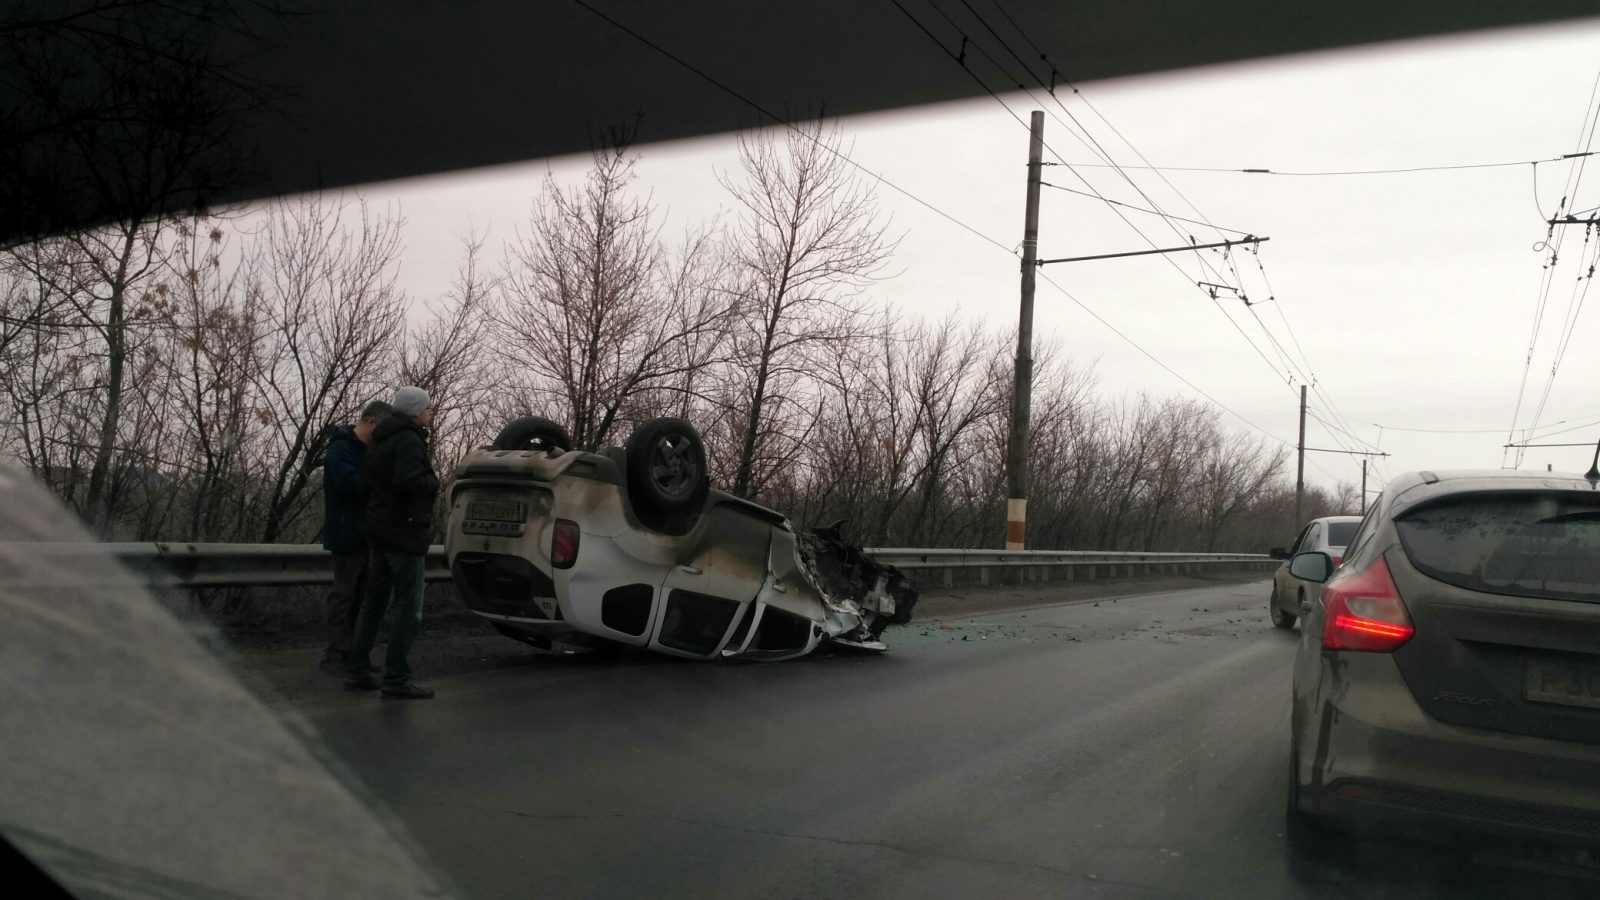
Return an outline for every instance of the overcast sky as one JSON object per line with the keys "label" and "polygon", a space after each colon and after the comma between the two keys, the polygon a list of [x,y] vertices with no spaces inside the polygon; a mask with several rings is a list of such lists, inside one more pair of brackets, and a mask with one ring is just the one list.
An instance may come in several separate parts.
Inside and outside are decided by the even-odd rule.
{"label": "overcast sky", "polygon": [[[1125,170],[1168,213],[1199,219],[1177,190],[1215,224],[1272,238],[1259,248],[1270,291],[1248,252],[1234,256],[1255,315],[1236,299],[1214,301],[1193,284],[1211,278],[1191,254],[1151,257],[1050,266],[1041,270],[1118,330],[1231,411],[1228,424],[1294,444],[1298,386],[1259,322],[1297,360],[1302,349],[1324,395],[1312,395],[1313,416],[1332,421],[1331,400],[1357,437],[1335,437],[1314,418],[1307,427],[1309,447],[1379,445],[1390,454],[1372,477],[1425,468],[1498,468],[1524,368],[1546,256],[1536,251],[1575,163],[1548,163],[1530,166],[1363,176],[1299,176],[1171,171]],[[1600,59],[1600,22],[1405,43],[1080,86],[1082,99],[1059,89],[1065,110],[1041,91],[1003,97],[1018,116],[1045,109],[1047,162],[1092,163],[1098,160],[1069,130],[1068,110],[1124,167],[1141,162],[1083,98],[1156,166],[1338,171],[1554,159],[1580,149]],[[853,160],[1009,248],[1021,242],[1027,133],[997,101],[985,99],[843,120]],[[566,183],[582,179],[588,160],[570,157],[363,188],[361,194],[377,205],[397,204],[407,219],[402,285],[420,302],[446,290],[468,229],[486,233],[494,255],[522,221],[547,170]],[[872,298],[912,315],[992,317],[995,329],[1014,325],[1019,292],[1016,258],[883,186],[879,199],[901,241],[890,278],[873,289]],[[1036,334],[1058,340],[1074,363],[1093,366],[1103,395],[1196,393],[1041,279],[1036,304]],[[651,193],[672,234],[729,206],[715,174],[736,167],[733,136],[640,146],[639,189]],[[1599,308],[1582,313],[1538,424],[1558,442],[1600,438],[1600,312]],[[1147,250],[1151,245],[1098,200],[1046,188],[1042,196],[1041,257]],[[1568,228],[1517,426],[1531,425],[1584,260],[1582,227]],[[1044,181],[1085,191],[1084,177],[1107,197],[1144,207],[1146,200],[1113,169],[1046,167]],[[1159,246],[1219,239],[1210,229],[1124,211]],[[1326,485],[1360,479],[1356,457],[1309,453],[1307,480]],[[1527,450],[1522,468],[1585,470],[1590,450]],[[1582,211],[1600,205],[1600,158],[1567,207]],[[1432,434],[1402,429],[1479,431],[1473,434]]]}

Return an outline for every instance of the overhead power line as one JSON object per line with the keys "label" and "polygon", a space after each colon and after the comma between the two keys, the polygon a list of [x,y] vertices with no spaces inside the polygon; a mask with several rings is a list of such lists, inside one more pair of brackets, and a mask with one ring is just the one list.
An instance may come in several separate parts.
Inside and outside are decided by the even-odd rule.
{"label": "overhead power line", "polygon": [[[1383,430],[1411,433],[1450,435],[1502,434],[1506,432],[1504,428],[1466,429],[1439,429],[1385,425],[1374,423],[1364,423]],[[1596,419],[1598,420],[1558,431],[1550,431],[1532,437],[1540,438],[1600,424],[1600,412],[1591,415],[1573,417],[1549,423],[1542,428],[1553,428],[1573,422],[1579,419]]]}
{"label": "overhead power line", "polygon": [[[1056,92],[1058,83],[1072,90],[1074,96],[1079,100],[1148,168],[1154,169],[1149,160],[1119,128],[1090,101],[1077,86],[1063,76],[1049,57],[998,0],[990,0],[996,9],[1046,66],[1050,75],[1050,83],[1047,88],[1050,97],[1055,103],[1087,137],[1087,141],[1068,128],[1069,132],[1099,157],[1104,165],[1112,168],[1138,192],[1152,208],[1144,211],[1162,216],[1166,224],[1181,236],[1173,221],[1204,225],[1217,231],[1219,237],[1225,238],[1224,229],[1214,223],[1169,179],[1157,169],[1155,174],[1202,222],[1167,213],[1125,170],[1094,137],[1078,118],[1071,113]],[[1225,251],[1221,259],[1232,274],[1237,287],[1229,285],[1213,285],[1209,295],[1215,303],[1219,300],[1217,289],[1225,289],[1244,301],[1251,314],[1285,366],[1285,372],[1309,384],[1311,388],[1329,408],[1336,421],[1343,423],[1344,432],[1359,443],[1366,443],[1352,434],[1347,419],[1323,387],[1281,307],[1278,312],[1291,341],[1299,352],[1303,368],[1294,360],[1254,309],[1245,292],[1243,276],[1234,264],[1231,252]],[[1009,45],[966,0],[960,1],[990,34],[1000,41],[1006,50],[1035,80],[1043,88],[1045,84]],[[1276,298],[1257,247],[1252,247],[1252,253],[1259,273],[1268,293],[1267,302],[1274,302]],[[1141,208],[1110,200],[1097,193],[1093,194],[1105,202],[1137,210]],[[1225,281],[1215,267],[1209,266],[1202,257],[1201,264],[1219,275],[1217,281]],[[1254,347],[1254,342],[1234,323],[1243,338]],[[1265,361],[1272,365],[1259,348],[1255,348]],[[1073,169],[1073,174],[1082,181],[1084,177]],[[1078,193],[1071,189],[1051,185],[1058,189]],[[1219,311],[1228,314],[1218,302]],[[1193,236],[1187,239],[1195,244]],[[1292,381],[1286,387],[1292,390]],[[963,42],[969,39],[963,34]],[[1208,287],[1202,281],[1201,288]],[[1340,440],[1336,433],[1335,440]]]}
{"label": "overhead power line", "polygon": [[1045,273],[1040,272],[1039,278],[1051,286],[1102,325],[1180,382],[1217,407],[1260,433],[1286,447],[1294,447],[1294,443],[1276,435],[1226,405],[1179,373],[1138,342],[1123,332]]}
{"label": "overhead power line", "polygon": [[[1086,256],[1038,260],[1037,265],[1075,262],[1173,253],[1199,250],[1230,246],[1242,243],[1254,244],[1269,240],[1271,238],[1248,235],[1243,241],[1225,241],[1208,244],[1195,244],[1172,248],[1158,248],[1147,250],[1100,254]],[[1209,285],[1201,281],[1200,286],[1213,288],[1224,287],[1230,290],[1237,290],[1227,285]]]}
{"label": "overhead power line", "polygon": [[1352,455],[1378,457],[1386,457],[1391,454],[1379,451],[1355,451],[1340,449],[1330,449],[1310,447],[1306,447],[1304,451]]}
{"label": "overhead power line", "polygon": [[583,0],[573,0],[576,4],[749,107],[768,119],[816,142],[820,147],[854,168],[981,239],[1013,255],[1011,247],[985,234],[951,214],[892,182],[880,174],[867,169],[842,152],[797,127],[790,121],[773,113],[758,103],[664,47]]}
{"label": "overhead power line", "polygon": [[[1124,178],[1128,178],[1125,168],[1133,168],[1153,171],[1199,218],[1206,218],[1190,200],[1165,176],[1164,171],[1210,171],[1303,177],[1353,175],[1389,175],[1402,173],[1519,166],[1525,164],[1530,165],[1535,179],[1535,198],[1537,204],[1537,163],[1587,158],[1588,148],[1548,160],[1410,166],[1353,170],[1347,169],[1314,171],[1280,170],[1265,167],[1230,169],[1188,166],[1178,167],[1160,167],[1155,165],[1104,115],[1093,104],[1078,88],[1064,77],[1044,51],[999,0],[990,0],[1019,37],[1028,44],[1049,70],[1050,80],[1049,92],[1057,104],[1062,105],[1055,89],[1058,83],[1066,85],[1139,159],[1143,166],[1122,166],[1098,153],[1103,162],[1080,164],[1085,166],[1115,168]],[[1377,446],[1355,436],[1349,420],[1324,388],[1297,337],[1280,303],[1278,314],[1304,366],[1301,376],[1325,403],[1334,419],[1343,425],[1343,432],[1352,439],[1370,446]],[[1254,310],[1254,304],[1250,304],[1250,308],[1264,334],[1276,345],[1281,357],[1289,356]],[[1257,269],[1267,289],[1269,303],[1275,299],[1270,281],[1257,253]],[[1243,299],[1243,282],[1241,277],[1239,295]],[[1238,273],[1229,260],[1229,267],[1238,278]],[[1299,364],[1291,364],[1290,369],[1299,369]],[[1152,202],[1151,206],[1159,210],[1159,206]]]}
{"label": "overhead power line", "polygon": [[1073,162],[1063,164],[1086,168],[1117,168],[1163,172],[1192,172],[1280,176],[1285,177],[1332,177],[1384,175],[1516,167],[1563,161],[1590,156],[1600,151],[1588,151],[1543,159],[1482,163],[1443,165],[1425,165],[1378,169],[1302,171],[1254,167],[1232,168],[1228,167],[1132,165],[1109,165],[1102,163]]}
{"label": "overhead power line", "polygon": [[[947,56],[955,62],[1023,128],[1030,127],[967,63],[967,48],[974,49],[995,68],[1008,83],[1014,84],[1034,102],[1039,102],[1032,92],[979,42],[974,40],[935,0],[927,0],[927,4],[960,38],[959,51],[952,51],[920,20],[898,0],[889,1]],[[1041,102],[1045,110],[1072,137],[1113,168],[1117,168],[1115,161],[1088,130],[1051,92],[1051,97],[1071,122],[1070,126]],[[1013,58],[1021,62],[1020,58],[970,4],[962,0],[969,13],[996,39]],[[1131,177],[1119,170],[1119,174],[1166,220],[1167,215]],[[1154,249],[1156,243],[1112,204],[1108,204],[1117,216]],[[1068,166],[1068,170],[1088,188],[1096,199],[1106,200],[1103,194],[1080,173]],[[1064,161],[1064,157],[1048,141],[1043,145],[1058,160]],[[1190,281],[1194,280],[1173,260],[1167,259],[1167,263]],[[1043,87],[1043,81],[1024,63],[1026,73]],[[1169,221],[1164,221],[1179,238],[1188,238]],[[1201,267],[1209,267],[1209,263],[1201,257]],[[1221,276],[1213,267],[1212,271],[1220,281]]]}
{"label": "overhead power line", "polygon": [[[1600,71],[1597,72],[1584,112],[1573,153],[1563,157],[1573,161],[1555,216],[1549,220],[1545,241],[1540,249],[1549,249],[1548,261],[1543,268],[1526,356],[1507,437],[1507,444],[1513,443],[1525,397],[1533,360],[1539,341],[1567,230],[1564,226],[1557,233],[1557,220],[1577,203],[1577,195],[1591,150],[1596,125],[1600,123],[1600,107],[1596,107],[1596,99],[1600,94]],[[1554,384],[1593,277],[1596,259],[1591,259],[1587,276],[1581,275],[1574,284],[1557,342],[1549,376],[1531,419],[1528,431],[1537,429]],[[1593,223],[1584,226],[1584,250],[1589,247]],[[1517,448],[1514,466],[1520,466],[1525,456],[1521,448]],[[1503,467],[1510,452],[1509,446],[1502,455]],[[1583,282],[1583,294],[1579,296],[1579,282]],[[1600,245],[1596,245],[1596,256],[1600,259]]]}
{"label": "overhead power line", "polygon": [[[960,37],[960,49],[954,52],[899,0],[889,1],[946,56],[954,62],[988,94],[1024,129],[1031,128],[992,87],[967,64],[966,50],[969,46],[974,48],[1010,81],[1026,92],[1026,88],[1013,76],[980,44],[976,42],[935,3],[929,0],[929,5]],[[1260,348],[1243,330],[1235,319],[1223,311],[1225,317],[1229,323],[1276,374],[1277,368]],[[1110,209],[1152,249],[1159,249],[1156,242],[1117,208],[1111,205]],[[1162,259],[1192,285],[1199,282],[1168,256],[1163,255]],[[1099,199],[1106,199],[1082,174],[1066,166]],[[1124,172],[1123,176],[1150,204],[1155,205],[1137,184]],[[1064,161],[1064,157],[1047,141],[1043,145],[1056,159]],[[1098,143],[1094,141],[1093,150],[1109,161],[1114,162]],[[1166,224],[1181,238],[1189,237],[1167,220]],[[1210,268],[1216,278],[1221,281],[1223,276],[1214,268]],[[1210,267],[1204,257],[1200,257],[1202,267]],[[1088,141],[1093,143],[1093,137],[1089,136]]]}
{"label": "overhead power line", "polygon": [[[1039,277],[1064,295],[1098,322],[1186,386],[1221,410],[1283,446],[1293,446],[1289,442],[1268,431],[1224,404],[1183,376],[1042,272]],[[794,125],[662,46],[583,0],[573,1],[599,18],[699,77],[773,122],[797,131]],[[876,173],[866,169],[842,153],[823,144],[825,148],[853,167],[939,215],[962,229],[1011,256],[1016,255],[1012,248],[982,232]],[[913,22],[917,21],[897,2],[892,0]],[[1323,470],[1331,478],[1335,477]]]}
{"label": "overhead power line", "polygon": [[[935,0],[928,0],[928,4],[941,19],[954,30],[956,36],[960,39],[957,45],[948,46],[908,9],[898,0],[891,0],[895,7],[945,55],[958,65],[1018,123],[1019,127],[1028,129],[1029,125],[1009,105],[968,63],[968,49],[974,50],[994,67],[1006,81],[1014,84],[1036,102],[1037,100],[1024,84],[1007,70],[982,44],[970,35],[943,10]],[[1054,95],[1055,80],[1060,77],[1052,65],[1052,83],[1049,87],[1051,97],[1077,128],[1077,130],[1063,122],[1054,113],[1050,113],[1067,131],[1072,137],[1084,144],[1111,168],[1118,169],[1119,174],[1144,198],[1151,208],[1139,211],[1149,212],[1161,216],[1163,221],[1176,235],[1192,244],[1196,243],[1195,239],[1176,227],[1173,223],[1175,219],[1181,221],[1188,221],[1195,224],[1194,220],[1187,220],[1167,214],[1133,178],[1120,169],[1113,158],[1088,130],[1061,102],[1060,98]],[[1091,192],[1090,196],[1107,203],[1108,207],[1151,247],[1153,251],[1159,252],[1157,244],[1134,223],[1123,214],[1118,207],[1138,209],[1130,204],[1124,204],[1117,201],[1112,201],[1103,194],[1081,174],[1065,163],[1065,158],[1048,142],[1044,142],[1044,147],[1072,173]],[[1278,373],[1278,367],[1246,332],[1218,301],[1215,289],[1208,294],[1229,323],[1262,359],[1274,373]],[[1290,371],[1284,389],[1292,391],[1292,378],[1296,375],[1309,384],[1316,384],[1315,375],[1296,371],[1299,367],[1290,361],[1286,352],[1271,333],[1257,317],[1258,322],[1269,340],[1278,351],[1282,360],[1287,364]],[[1000,41],[1012,58],[1022,63],[1021,59],[989,25],[968,3],[962,0],[962,4],[996,40]],[[1205,225],[1221,232],[1219,228],[1201,213],[1187,197],[1183,197],[1180,191],[1163,177],[1162,179],[1178,194],[1201,219],[1205,220]],[[1132,144],[1096,109],[1096,114],[1142,159],[1144,158]],[[1163,254],[1165,261],[1190,283],[1204,284],[1195,280],[1172,260]],[[1218,269],[1210,264],[1204,257],[1200,255],[1199,260],[1204,269],[1208,269],[1219,282],[1225,280]],[[1224,263],[1232,271],[1236,282],[1240,277],[1238,271],[1232,264],[1229,256],[1225,252],[1222,257]],[[1336,428],[1330,428],[1335,441],[1345,446]],[[1318,393],[1332,407],[1332,401],[1319,389]],[[1264,283],[1266,281],[1265,272],[1258,259],[1257,266],[1261,271]],[[1242,296],[1243,292],[1239,288],[1227,287]],[[1030,68],[1023,64],[1028,73],[1038,80]],[[1007,19],[1015,26],[1015,20],[1006,14]],[[1291,328],[1291,336],[1298,347],[1298,338],[1293,336]],[[1318,465],[1316,468],[1333,477]],[[1283,440],[1273,435],[1274,439],[1286,444]],[[1059,190],[1061,186],[1051,185]],[[1208,396],[1215,404],[1215,399]],[[1044,86],[1042,80],[1039,85]],[[1140,251],[1141,255],[1147,251]],[[1000,12],[1004,13],[1003,7]],[[1083,132],[1080,136],[1079,131]]]}
{"label": "overhead power line", "polygon": [[1247,235],[1251,232],[1214,225],[1210,222],[1187,218],[1153,209],[1150,209],[1100,196],[1092,193],[1041,181],[1041,186],[1094,199],[1098,199],[1108,204],[1136,211],[1155,215],[1174,220],[1197,225],[1201,225],[1221,231],[1242,235]]}

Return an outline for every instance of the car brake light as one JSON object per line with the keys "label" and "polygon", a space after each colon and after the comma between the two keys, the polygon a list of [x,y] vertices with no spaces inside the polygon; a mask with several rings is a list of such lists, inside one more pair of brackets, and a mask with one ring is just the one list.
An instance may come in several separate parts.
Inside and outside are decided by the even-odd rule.
{"label": "car brake light", "polygon": [[1375,652],[1391,652],[1413,637],[1415,629],[1386,564],[1381,556],[1365,569],[1337,576],[1326,584],[1322,593],[1325,615],[1322,642],[1323,649]]}
{"label": "car brake light", "polygon": [[1331,560],[1333,568],[1337,568],[1341,565],[1342,561],[1342,556],[1338,555],[1331,555]]}
{"label": "car brake light", "polygon": [[579,551],[580,531],[578,524],[572,520],[558,519],[555,523],[553,533],[551,557],[552,566],[557,569],[570,568],[575,562]]}

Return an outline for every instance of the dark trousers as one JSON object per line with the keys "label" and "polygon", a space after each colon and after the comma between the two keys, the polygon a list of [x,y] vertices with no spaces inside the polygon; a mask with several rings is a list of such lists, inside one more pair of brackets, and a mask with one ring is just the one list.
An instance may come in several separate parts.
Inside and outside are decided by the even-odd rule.
{"label": "dark trousers", "polygon": [[374,545],[370,548],[367,570],[367,589],[346,660],[348,672],[357,678],[369,672],[370,655],[386,610],[392,612],[382,683],[386,689],[407,685],[412,677],[407,655],[420,630],[426,557],[387,550]]}
{"label": "dark trousers", "polygon": [[343,661],[350,647],[357,618],[365,595],[368,552],[364,549],[354,552],[333,554],[333,584],[325,600],[325,618],[327,641],[325,659]]}

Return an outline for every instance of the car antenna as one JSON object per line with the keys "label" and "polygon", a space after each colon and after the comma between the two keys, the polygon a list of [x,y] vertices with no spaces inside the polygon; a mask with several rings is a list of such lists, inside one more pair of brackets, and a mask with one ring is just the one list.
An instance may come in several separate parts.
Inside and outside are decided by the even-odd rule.
{"label": "car antenna", "polygon": [[1592,489],[1600,489],[1600,440],[1597,440],[1595,456],[1590,468],[1585,475],[1586,480],[1590,482]]}

